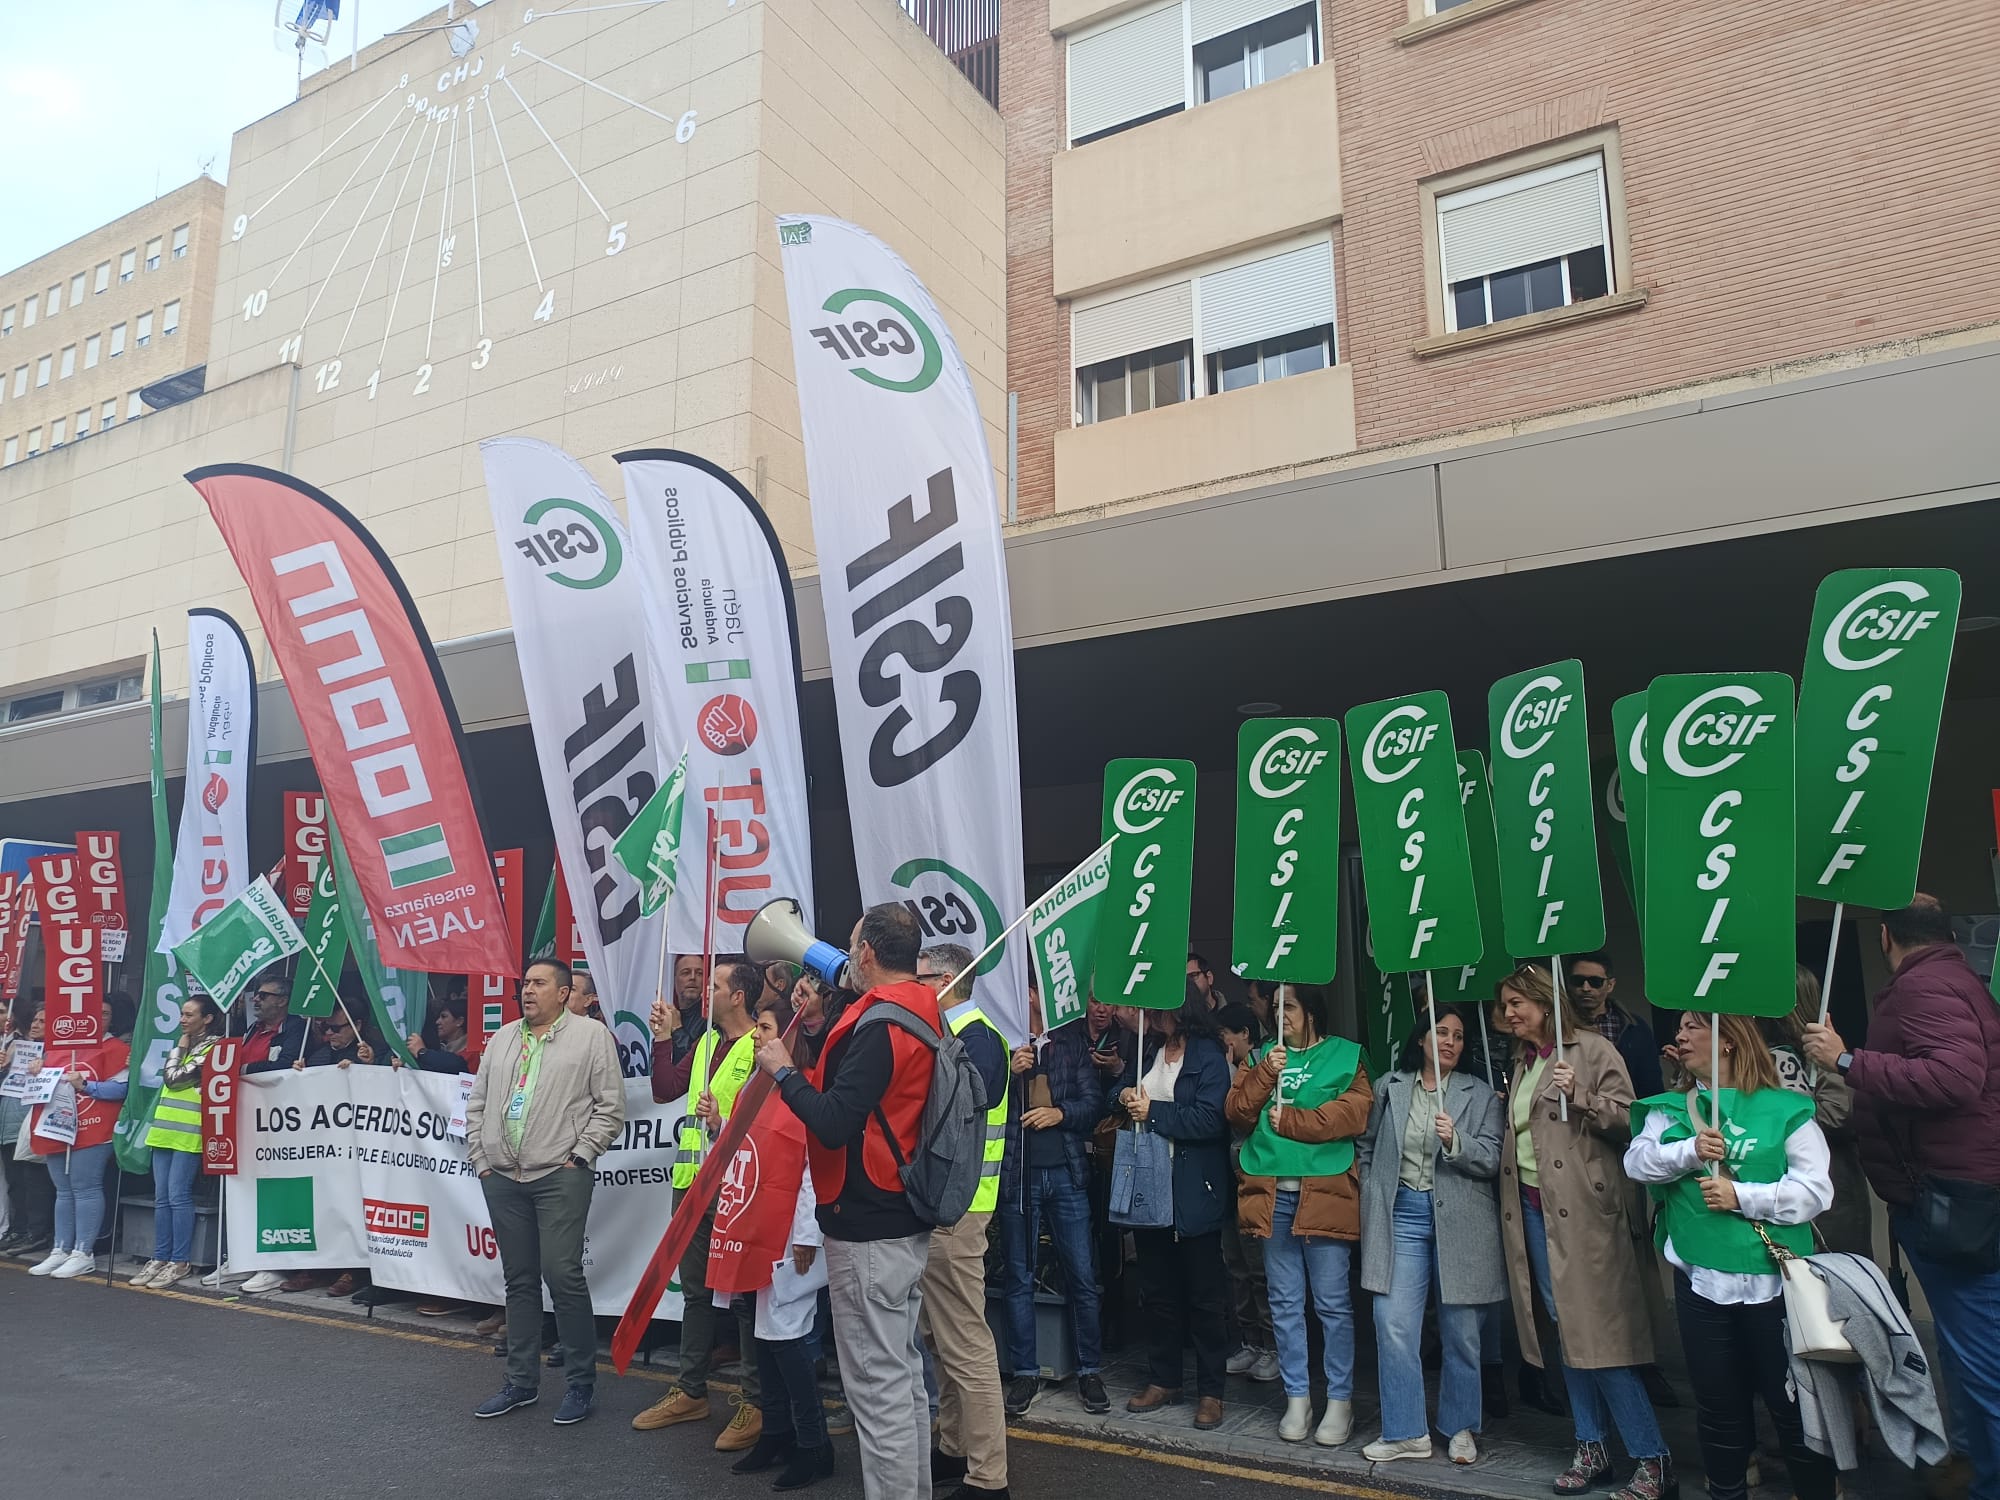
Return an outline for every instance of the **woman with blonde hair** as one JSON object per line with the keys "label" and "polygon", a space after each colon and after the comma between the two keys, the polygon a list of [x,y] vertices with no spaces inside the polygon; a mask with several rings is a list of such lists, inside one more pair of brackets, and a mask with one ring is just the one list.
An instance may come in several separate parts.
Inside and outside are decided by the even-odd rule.
{"label": "woman with blonde hair", "polygon": [[1647,1185],[1660,1208],[1658,1246],[1674,1269],[1676,1311],[1696,1398],[1697,1427],[1711,1500],[1742,1500],[1757,1436],[1752,1396],[1761,1396],[1777,1430],[1791,1488],[1798,1500],[1833,1500],[1834,1465],[1808,1447],[1790,1382],[1782,1283],[1769,1244],[1802,1256],[1813,1253],[1812,1221],[1834,1198],[1826,1145],[1809,1095],[1784,1087],[1756,1022],[1746,1017],[1685,1012],[1677,1037],[1679,1060],[1698,1088],[1641,1099],[1633,1108],[1634,1138],[1623,1159],[1630,1177]]}
{"label": "woman with blonde hair", "polygon": [[1524,1360],[1543,1366],[1531,1306],[1538,1292],[1557,1331],[1578,1442],[1571,1465],[1553,1482],[1557,1495],[1580,1495],[1613,1475],[1607,1437],[1614,1426],[1638,1468],[1612,1500],[1665,1500],[1679,1493],[1672,1460],[1638,1370],[1653,1361],[1653,1344],[1632,1246],[1633,1228],[1622,1155],[1631,1133],[1632,1084],[1617,1048],[1595,1031],[1565,1025],[1547,969],[1528,963],[1501,981],[1497,992],[1516,1042],[1516,1060],[1505,1109],[1500,1202],[1510,1288]]}

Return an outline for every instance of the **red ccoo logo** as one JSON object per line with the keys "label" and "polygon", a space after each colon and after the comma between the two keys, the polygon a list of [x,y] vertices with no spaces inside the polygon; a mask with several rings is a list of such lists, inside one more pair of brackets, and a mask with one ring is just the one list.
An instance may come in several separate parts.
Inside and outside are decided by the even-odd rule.
{"label": "red ccoo logo", "polygon": [[755,741],[758,728],[756,716],[749,702],[737,694],[723,694],[709,701],[702,709],[697,720],[697,730],[705,744],[716,753],[731,756],[742,753]]}
{"label": "red ccoo logo", "polygon": [[212,773],[200,794],[202,805],[211,813],[218,813],[228,796],[229,788],[227,783],[220,774]]}
{"label": "red ccoo logo", "polygon": [[364,1198],[364,1226],[369,1232],[421,1239],[428,1237],[429,1210],[427,1205],[402,1203]]}

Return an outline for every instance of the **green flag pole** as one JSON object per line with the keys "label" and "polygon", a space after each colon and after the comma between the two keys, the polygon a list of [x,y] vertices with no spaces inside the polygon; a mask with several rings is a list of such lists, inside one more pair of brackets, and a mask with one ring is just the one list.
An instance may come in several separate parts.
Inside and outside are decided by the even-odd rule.
{"label": "green flag pole", "polygon": [[[1563,1021],[1562,998],[1564,986],[1561,977],[1561,955],[1553,955],[1550,960],[1553,1004],[1552,1019],[1557,1065],[1565,1064],[1565,1049],[1563,1035]],[[1567,1124],[1569,1116],[1567,1092],[1558,1090],[1560,1119]]]}

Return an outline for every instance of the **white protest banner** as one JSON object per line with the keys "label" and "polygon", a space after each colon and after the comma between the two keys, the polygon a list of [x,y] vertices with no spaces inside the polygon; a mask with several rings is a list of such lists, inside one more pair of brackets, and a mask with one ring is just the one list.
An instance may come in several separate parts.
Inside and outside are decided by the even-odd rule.
{"label": "white protest banner", "polygon": [[718,951],[740,950],[746,923],[766,901],[789,895],[813,916],[810,824],[797,694],[795,615],[788,571],[777,536],[756,501],[728,472],[692,454],[668,449],[619,453],[645,605],[653,678],[664,731],[686,743],[687,789],[680,815],[682,874],[669,919],[668,946],[672,952],[702,952],[707,894],[701,891],[710,811],[717,818],[716,940]]}
{"label": "white protest banner", "polygon": [[476,1082],[476,1073],[461,1073],[456,1076],[456,1090],[452,1097],[451,1113],[447,1130],[448,1137],[463,1142],[468,1139],[468,1106],[470,1097]]}
{"label": "white protest banner", "polygon": [[[237,1086],[238,1175],[222,1179],[229,1238],[228,1264],[235,1270],[367,1267],[375,1284],[496,1306],[505,1300],[497,1243],[465,1144],[448,1135],[459,1082],[453,1075],[358,1065],[243,1075]],[[594,1308],[601,1317],[622,1315],[648,1257],[666,1229],[673,1197],[669,1187],[675,1135],[686,1101],[654,1104],[648,1081],[636,1080],[626,1086],[626,1123],[617,1141],[596,1163],[584,1258]],[[678,1291],[668,1293],[656,1316],[676,1320],[682,1308]]]}
{"label": "white protest banner", "polygon": [[651,1038],[647,1023],[662,918],[643,914],[639,884],[612,855],[612,844],[653,796],[670,768],[647,650],[640,574],[630,561],[631,543],[615,511],[580,463],[548,443],[517,437],[485,439],[480,448],[531,726],[559,859],[589,964],[628,1073],[645,1073]]}
{"label": "white protest banner", "polygon": [[184,799],[175,850],[173,882],[157,951],[168,953],[246,886],[251,878],[247,826],[251,775],[255,757],[256,676],[247,642],[234,620],[222,611],[204,608],[189,611],[189,664],[188,731]]}
{"label": "white protest banner", "polygon": [[45,1049],[45,1043],[18,1038],[11,1044],[9,1066],[4,1078],[0,1080],[0,1097],[22,1098],[32,1070],[42,1062]]}
{"label": "white protest banner", "polygon": [[77,1137],[78,1125],[77,1095],[73,1087],[66,1082],[60,1072],[54,1069],[47,1069],[36,1079],[53,1079],[45,1109],[34,1127],[34,1135],[43,1140],[56,1142],[68,1146],[73,1145]]}
{"label": "white protest banner", "polygon": [[54,1098],[64,1076],[60,1068],[53,1066],[44,1066],[40,1072],[29,1075],[23,1079],[19,1096],[26,1104],[47,1104]]}
{"label": "white protest banner", "polygon": [[[982,952],[1025,905],[1019,758],[1010,608],[994,470],[969,372],[935,303],[911,269],[883,243],[851,224],[819,216],[784,216],[778,223],[823,604],[862,900],[902,900],[917,915],[927,942],[948,939]],[[1026,1040],[1026,943],[995,949],[979,968],[993,976],[979,990],[983,1011],[1014,1045]]]}

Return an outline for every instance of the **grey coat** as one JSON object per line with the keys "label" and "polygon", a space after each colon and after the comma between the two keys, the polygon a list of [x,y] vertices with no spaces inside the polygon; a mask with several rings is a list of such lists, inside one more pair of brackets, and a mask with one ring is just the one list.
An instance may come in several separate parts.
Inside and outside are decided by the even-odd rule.
{"label": "grey coat", "polygon": [[1929,1366],[1913,1328],[1880,1269],[1872,1261],[1857,1255],[1829,1253],[1808,1257],[1803,1263],[1826,1285],[1829,1317],[1841,1328],[1858,1357],[1858,1363],[1836,1363],[1790,1356],[1789,1364],[1807,1445],[1846,1471],[1858,1467],[1861,1457],[1854,1424],[1857,1388],[1885,1445],[1907,1467],[1940,1462],[1948,1447]]}
{"label": "grey coat", "polygon": [[[1446,1081],[1445,1106],[1454,1123],[1458,1150],[1449,1155],[1435,1142],[1433,1190],[1435,1245],[1442,1300],[1450,1304],[1488,1304],[1508,1297],[1496,1188],[1503,1138],[1502,1110],[1496,1094],[1481,1079],[1455,1072]],[[1361,1177],[1361,1283],[1369,1292],[1389,1293],[1394,1266],[1393,1208],[1400,1181],[1402,1144],[1414,1096],[1427,1115],[1431,1110],[1430,1096],[1413,1070],[1388,1073],[1377,1085],[1367,1132],[1355,1141]]]}

